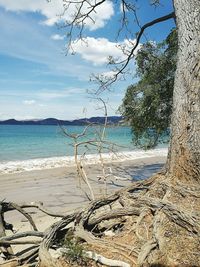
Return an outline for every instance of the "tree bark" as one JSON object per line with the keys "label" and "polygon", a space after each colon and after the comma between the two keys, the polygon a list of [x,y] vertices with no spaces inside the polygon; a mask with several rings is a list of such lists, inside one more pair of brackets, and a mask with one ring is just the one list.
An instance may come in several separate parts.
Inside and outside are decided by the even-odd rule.
{"label": "tree bark", "polygon": [[174,0],[174,4],[178,33],[178,40],[179,44],[177,68],[175,78],[173,102],[173,111],[171,129],[171,140],[167,165],[167,171],[174,179],[200,183],[200,0],[194,0],[187,1],[183,0]]}

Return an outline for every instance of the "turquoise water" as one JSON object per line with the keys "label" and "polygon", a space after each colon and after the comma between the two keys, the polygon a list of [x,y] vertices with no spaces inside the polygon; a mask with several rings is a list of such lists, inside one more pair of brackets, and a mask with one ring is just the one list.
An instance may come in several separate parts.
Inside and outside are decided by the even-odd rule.
{"label": "turquoise water", "polygon": [[[73,155],[73,146],[71,145],[72,141],[67,137],[64,136],[59,126],[51,126],[41,125],[37,126],[35,125],[31,126],[27,125],[23,126],[19,125],[0,125],[0,162],[5,162],[7,161],[33,159],[53,157],[58,156],[69,156]],[[133,150],[134,147],[131,141],[131,129],[128,127],[109,127],[106,131],[106,139],[111,141],[119,145],[118,150],[120,151]],[[81,133],[85,127],[81,126],[68,126],[67,128],[69,133]],[[87,130],[87,139],[93,139],[95,136],[96,128]],[[96,150],[90,150],[89,153],[96,153]],[[79,152],[83,153],[83,150]]]}

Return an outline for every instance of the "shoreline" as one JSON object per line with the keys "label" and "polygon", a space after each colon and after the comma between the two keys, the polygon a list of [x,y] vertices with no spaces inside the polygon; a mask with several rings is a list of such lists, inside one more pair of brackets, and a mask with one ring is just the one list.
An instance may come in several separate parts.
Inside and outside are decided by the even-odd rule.
{"label": "shoreline", "polygon": [[[78,187],[78,183],[76,167],[70,166],[62,167],[50,169],[36,170],[28,171],[19,173],[5,174],[0,175],[0,193],[1,199],[6,199],[6,201],[11,201],[19,203],[27,202],[28,203],[35,201],[39,201],[43,202],[45,207],[60,209],[62,210],[63,206],[68,209],[75,208],[75,206],[79,206],[87,200],[87,199],[82,190]],[[124,187],[130,185],[130,183],[140,180],[146,179],[160,170],[166,161],[166,156],[156,156],[158,157],[153,157],[122,161],[123,162],[112,162],[105,164],[105,168],[106,174],[111,173],[107,180],[108,193],[111,193],[116,190]],[[86,165],[85,170],[96,195],[101,196],[104,189],[104,181],[98,179],[99,175],[102,175],[102,166],[99,164],[95,164],[91,165]],[[120,179],[116,179],[116,177],[120,177]],[[85,189],[83,184],[83,189]]]}
{"label": "shoreline", "polygon": [[[42,158],[23,160],[3,162],[0,162],[0,175],[16,173],[28,172],[36,170],[44,170],[57,168],[68,167],[75,167],[74,156],[60,156],[58,157]],[[103,159],[105,164],[115,162],[123,162],[129,160],[133,160],[149,158],[154,157],[167,157],[168,148],[157,148],[151,150],[145,151],[143,150],[123,151],[115,153],[102,153]],[[83,160],[83,164],[88,165],[99,164],[99,154],[91,154],[85,156]]]}

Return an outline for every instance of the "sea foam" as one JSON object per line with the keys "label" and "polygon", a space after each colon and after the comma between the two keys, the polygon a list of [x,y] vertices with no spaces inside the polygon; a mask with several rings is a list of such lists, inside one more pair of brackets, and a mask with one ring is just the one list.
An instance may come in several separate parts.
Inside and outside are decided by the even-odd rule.
{"label": "sea foam", "polygon": [[[0,162],[0,174],[15,173],[28,171],[48,169],[54,168],[65,167],[75,166],[74,156],[65,156],[61,157],[42,158],[16,161]],[[157,148],[159,149],[147,150],[149,151],[138,150],[122,152],[114,153],[102,153],[104,163],[115,162],[122,162],[128,160],[132,160],[146,158],[154,157],[167,156],[168,148]],[[92,154],[84,156],[83,161],[84,164],[96,164],[100,162],[100,158],[98,154]]]}

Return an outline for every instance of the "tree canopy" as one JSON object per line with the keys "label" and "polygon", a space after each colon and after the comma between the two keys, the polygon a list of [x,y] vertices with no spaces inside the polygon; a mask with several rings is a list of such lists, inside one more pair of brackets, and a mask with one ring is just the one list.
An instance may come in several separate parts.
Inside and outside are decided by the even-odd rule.
{"label": "tree canopy", "polygon": [[136,59],[137,70],[136,70],[139,80],[136,84],[130,85],[127,89],[123,102],[119,109],[120,112],[131,125],[133,134],[133,140],[136,145],[147,149],[156,146],[158,142],[166,140],[166,133],[170,124],[170,119],[172,111],[172,101],[174,81],[177,57],[177,52],[178,46],[176,29],[173,29],[166,39],[162,42],[157,44],[153,42],[149,42],[145,43],[137,54]]}

